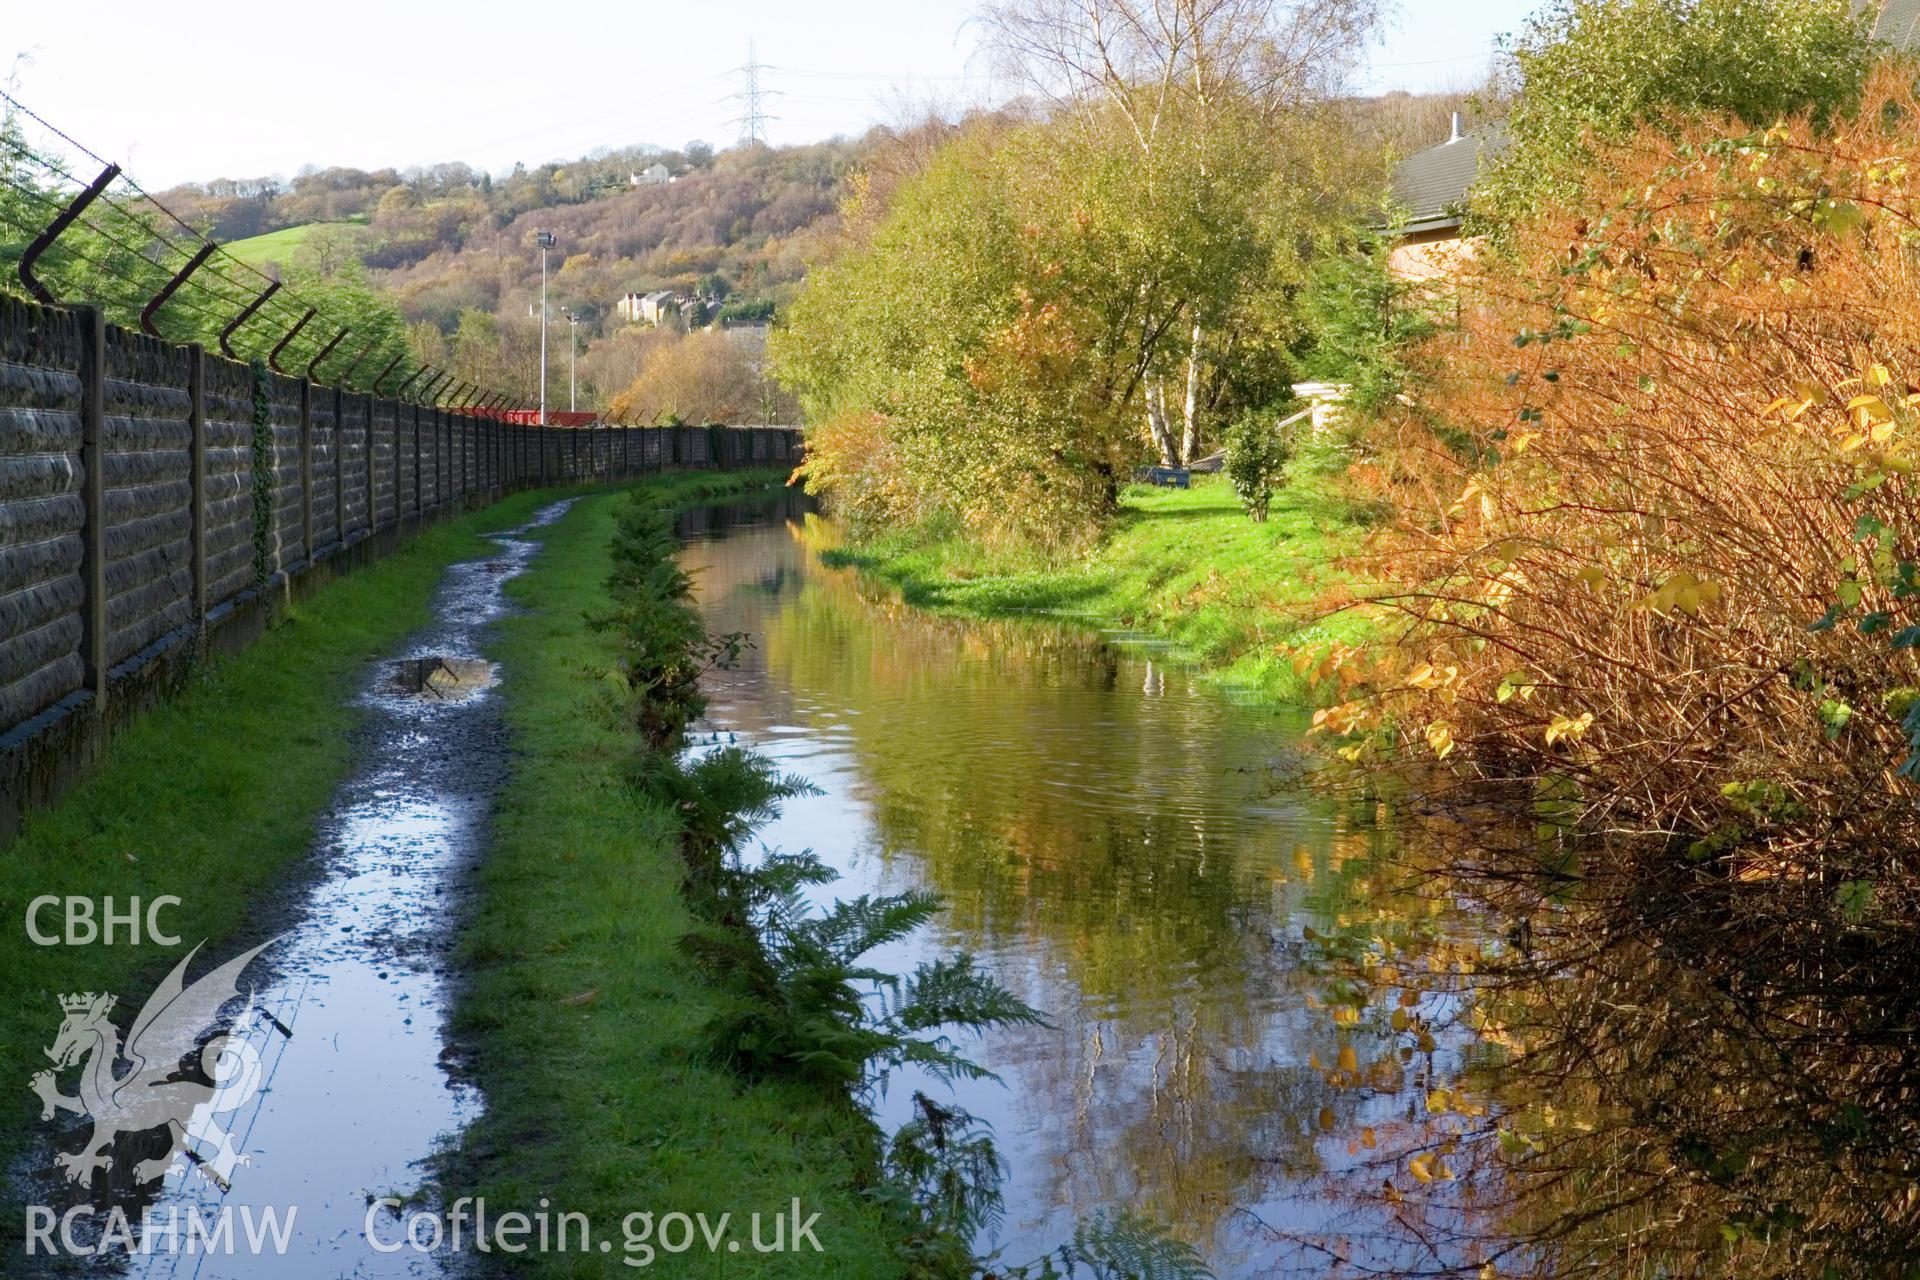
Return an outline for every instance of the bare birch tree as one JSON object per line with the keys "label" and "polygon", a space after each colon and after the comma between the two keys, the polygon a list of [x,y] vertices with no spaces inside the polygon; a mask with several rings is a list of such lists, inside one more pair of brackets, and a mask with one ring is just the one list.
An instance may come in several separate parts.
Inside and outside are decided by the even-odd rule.
{"label": "bare birch tree", "polygon": [[[1215,173],[1229,149],[1252,148],[1277,158],[1285,149],[1289,122],[1344,90],[1391,0],[992,0],[980,15],[1005,70],[1091,136],[1119,127],[1140,158],[1140,203],[1145,211],[1202,209],[1223,197]],[[1202,387],[1209,332],[1231,306],[1239,283],[1232,270],[1210,274],[1204,264],[1185,274],[1194,287],[1158,298],[1160,281],[1142,281],[1133,332],[1148,433],[1167,466],[1191,463],[1201,446]],[[1167,413],[1166,377],[1184,362],[1185,387],[1178,433]]]}

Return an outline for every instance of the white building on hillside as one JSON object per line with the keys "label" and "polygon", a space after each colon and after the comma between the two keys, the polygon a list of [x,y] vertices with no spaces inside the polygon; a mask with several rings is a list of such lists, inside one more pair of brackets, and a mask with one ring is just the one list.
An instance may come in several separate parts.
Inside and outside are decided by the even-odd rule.
{"label": "white building on hillside", "polygon": [[646,294],[626,293],[615,306],[616,313],[622,321],[631,324],[646,324],[658,327],[676,317],[679,309],[676,295],[670,290],[659,290]]}

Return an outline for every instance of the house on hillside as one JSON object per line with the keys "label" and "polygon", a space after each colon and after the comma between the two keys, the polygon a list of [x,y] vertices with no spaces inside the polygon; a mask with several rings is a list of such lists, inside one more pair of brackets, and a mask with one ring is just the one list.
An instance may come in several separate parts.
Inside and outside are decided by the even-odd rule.
{"label": "house on hillside", "polygon": [[678,299],[671,290],[658,290],[645,294],[627,293],[616,303],[615,312],[623,322],[631,324],[645,324],[658,327],[674,318],[678,313]]}
{"label": "house on hillside", "polygon": [[641,171],[629,173],[629,185],[633,187],[670,184],[675,177],[664,163],[656,162]]}
{"label": "house on hillside", "polygon": [[[1408,218],[1389,254],[1389,271],[1395,278],[1416,283],[1449,276],[1463,256],[1472,253],[1472,241],[1462,238],[1459,212],[1473,184],[1508,147],[1510,139],[1503,122],[1495,121],[1463,133],[1460,115],[1455,112],[1448,140],[1407,157],[1394,171],[1392,186],[1394,203]],[[1920,0],[1858,0],[1862,9],[1875,8],[1873,35],[1878,41],[1911,52],[1920,52]]]}

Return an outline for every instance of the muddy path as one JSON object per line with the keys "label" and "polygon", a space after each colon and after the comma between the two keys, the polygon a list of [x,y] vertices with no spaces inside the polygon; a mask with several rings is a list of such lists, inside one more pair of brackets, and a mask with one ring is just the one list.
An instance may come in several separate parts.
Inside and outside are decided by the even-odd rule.
{"label": "muddy path", "polygon": [[[322,816],[314,851],[277,901],[255,906],[255,939],[279,936],[248,972],[259,1008],[236,1028],[258,1057],[260,1085],[248,1102],[221,1119],[241,1157],[226,1187],[203,1162],[177,1162],[162,1182],[135,1193],[127,1169],[114,1170],[114,1184],[133,1194],[119,1201],[134,1224],[229,1216],[236,1242],[232,1253],[185,1252],[158,1236],[110,1268],[124,1275],[202,1280],[325,1280],[441,1274],[444,1260],[410,1248],[379,1252],[364,1237],[373,1200],[418,1196],[424,1159],[475,1114],[480,1101],[445,1062],[445,1024],[454,988],[447,969],[465,874],[487,847],[493,801],[510,768],[507,732],[493,664],[486,660],[490,625],[508,609],[503,585],[525,569],[540,546],[538,530],[562,516],[571,500],[543,507],[524,527],[494,535],[496,554],[448,568],[433,601],[434,622],[368,669],[356,697],[364,712],[353,769]],[[252,1248],[246,1230],[272,1213],[285,1234]],[[381,1211],[381,1240],[390,1244],[404,1235],[391,1213]],[[224,950],[195,957],[194,977],[230,957]]]}

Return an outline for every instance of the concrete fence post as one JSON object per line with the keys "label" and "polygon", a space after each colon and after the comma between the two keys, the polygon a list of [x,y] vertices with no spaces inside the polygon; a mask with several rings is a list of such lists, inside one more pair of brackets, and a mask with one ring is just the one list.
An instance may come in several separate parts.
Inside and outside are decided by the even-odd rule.
{"label": "concrete fence post", "polygon": [[190,449],[189,464],[190,542],[192,609],[200,644],[204,645],[208,600],[207,537],[208,531],[206,477],[207,438],[205,404],[205,350],[200,344],[190,344],[187,350]]}
{"label": "concrete fence post", "polygon": [[344,436],[344,391],[335,387],[333,395],[333,433],[332,437],[333,485],[335,504],[335,548],[344,549],[347,539],[345,487],[346,479]]}
{"label": "concrete fence post", "polygon": [[415,508],[414,512],[417,522],[423,514],[422,438],[419,406],[415,404],[412,408],[413,430],[412,434],[413,456],[413,495],[415,499]]}
{"label": "concrete fence post", "polygon": [[301,496],[302,543],[307,561],[311,564],[315,559],[313,515],[313,442],[311,381],[303,377],[300,384],[299,411],[299,455]]}
{"label": "concrete fence post", "polygon": [[83,305],[74,308],[80,338],[82,511],[83,515],[81,572],[84,594],[82,649],[84,687],[92,694],[94,713],[104,712],[107,689],[106,553],[105,549],[106,513],[104,473],[105,449],[105,318],[99,306]]}
{"label": "concrete fence post", "polygon": [[377,519],[376,501],[375,444],[375,394],[369,391],[365,398],[364,482],[365,498],[365,520],[366,534],[370,537],[374,531]]}
{"label": "concrete fence post", "polygon": [[401,481],[404,450],[402,446],[401,429],[402,418],[400,402],[396,399],[389,402],[393,408],[392,451],[393,456],[392,463],[395,512],[393,521],[396,527],[400,524],[403,514],[404,501]]}

